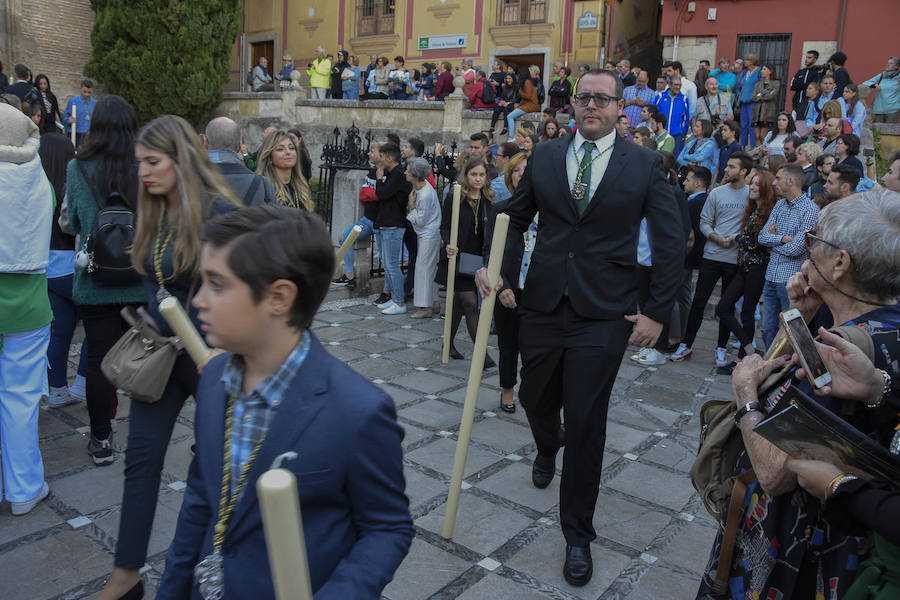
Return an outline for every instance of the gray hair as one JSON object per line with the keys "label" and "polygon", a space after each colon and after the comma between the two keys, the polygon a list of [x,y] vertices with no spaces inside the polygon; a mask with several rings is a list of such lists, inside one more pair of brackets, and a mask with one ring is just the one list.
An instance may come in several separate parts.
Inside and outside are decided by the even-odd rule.
{"label": "gray hair", "polygon": [[[819,214],[819,236],[849,253],[854,267],[853,280],[859,290],[874,298],[893,301],[900,293],[900,211],[900,194],[881,187],[852,195],[827,205]],[[825,253],[833,255],[837,249],[823,243]]]}
{"label": "gray hair", "polygon": [[413,176],[422,181],[426,180],[432,172],[431,166],[428,161],[422,158],[413,158],[408,164],[410,172]]}
{"label": "gray hair", "polygon": [[205,132],[210,149],[226,148],[236,151],[240,148],[241,134],[240,127],[231,119],[227,117],[218,117],[208,122]]}

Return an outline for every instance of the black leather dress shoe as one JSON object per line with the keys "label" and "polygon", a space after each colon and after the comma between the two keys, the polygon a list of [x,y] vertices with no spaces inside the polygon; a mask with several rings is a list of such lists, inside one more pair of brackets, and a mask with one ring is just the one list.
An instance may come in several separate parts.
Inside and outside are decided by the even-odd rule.
{"label": "black leather dress shoe", "polygon": [[593,568],[592,560],[589,545],[583,546],[574,546],[566,545],[566,556],[563,575],[566,581],[573,586],[584,586],[589,582],[592,576]]}
{"label": "black leather dress shoe", "polygon": [[532,481],[535,487],[542,489],[547,487],[551,482],[553,478],[555,469],[555,456],[545,456],[537,455],[533,463],[532,476]]}

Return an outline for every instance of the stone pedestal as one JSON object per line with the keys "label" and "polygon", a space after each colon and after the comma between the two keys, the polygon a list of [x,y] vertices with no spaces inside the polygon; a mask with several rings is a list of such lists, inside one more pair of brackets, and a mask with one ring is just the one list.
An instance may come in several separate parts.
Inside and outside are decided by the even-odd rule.
{"label": "stone pedestal", "polygon": [[443,128],[444,131],[450,131],[458,133],[462,131],[462,114],[464,106],[465,96],[461,94],[459,96],[451,94],[444,99]]}
{"label": "stone pedestal", "polygon": [[[336,251],[341,244],[340,237],[343,232],[357,222],[362,215],[362,207],[359,201],[359,194],[366,177],[366,170],[337,169],[334,179],[334,190],[332,212],[332,241]],[[368,294],[369,264],[368,248],[371,240],[367,239],[355,244],[355,268],[357,280],[357,287],[353,295]]]}

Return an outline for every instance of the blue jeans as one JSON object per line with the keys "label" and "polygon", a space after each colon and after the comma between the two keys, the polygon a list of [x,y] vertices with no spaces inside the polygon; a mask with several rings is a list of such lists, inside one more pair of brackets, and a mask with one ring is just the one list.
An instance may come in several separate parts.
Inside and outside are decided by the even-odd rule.
{"label": "blue jeans", "polygon": [[[48,278],[48,289],[53,318],[48,353],[48,376],[50,386],[56,388],[65,387],[67,383],[67,360],[73,334],[78,318],[78,309],[72,298],[73,274],[60,277]],[[87,344],[85,340],[82,345],[77,374],[85,377],[87,372]]]}
{"label": "blue jeans", "polygon": [[671,134],[674,140],[674,145],[673,154],[677,157],[681,152],[684,146],[685,132],[677,134]]}
{"label": "blue jeans", "polygon": [[789,308],[789,301],[786,289],[786,282],[780,283],[766,280],[763,289],[763,313],[762,334],[766,349],[768,349],[777,334],[780,325],[779,314]]}
{"label": "blue jeans", "polygon": [[[378,259],[383,262],[383,256],[384,252],[383,247],[383,242],[381,233],[381,229],[374,229],[373,235],[375,242],[375,250],[378,254]],[[385,276],[383,281],[383,293],[389,294],[389,279]]]}
{"label": "blue jeans", "polygon": [[[355,225],[361,226],[362,230],[356,241],[362,241],[369,238],[374,232],[372,221],[363,216],[356,224],[349,226],[341,235],[340,240],[342,243]],[[354,248],[352,245],[348,250],[344,257],[344,273],[349,274],[354,273]]]}
{"label": "blue jeans", "polygon": [[515,119],[522,114],[527,114],[523,110],[516,108],[509,113],[506,118],[507,120],[508,133],[510,137],[514,137],[516,132],[515,127]]}
{"label": "blue jeans", "polygon": [[48,345],[50,337],[50,325],[38,329],[14,334],[0,334],[0,443],[2,447],[2,465],[6,499],[11,502],[25,502],[37,497],[44,482],[44,469],[38,442],[38,418],[41,395],[47,393],[46,366]]}
{"label": "blue jeans", "polygon": [[740,142],[742,147],[749,145],[752,147],[756,145],[756,138],[754,128],[752,127],[753,103],[744,103],[741,105],[740,118],[741,131]]}
{"label": "blue jeans", "polygon": [[385,271],[385,280],[394,302],[399,304],[404,302],[404,282],[400,265],[403,245],[403,237],[405,233],[405,228],[401,227],[381,228],[382,245],[381,250],[381,256]]}

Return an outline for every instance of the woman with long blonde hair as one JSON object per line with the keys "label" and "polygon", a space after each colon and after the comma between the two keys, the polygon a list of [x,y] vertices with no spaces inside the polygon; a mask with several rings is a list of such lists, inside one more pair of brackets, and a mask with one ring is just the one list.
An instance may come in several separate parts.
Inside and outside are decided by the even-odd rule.
{"label": "woman with long blonde hair", "polygon": [[[216,167],[211,163],[199,137],[189,123],[175,115],[164,115],[153,120],[141,129],[135,141],[135,153],[140,190],[138,196],[137,223],[132,252],[133,265],[151,288],[147,309],[165,335],[173,335],[158,311],[158,301],[170,295],[176,297],[184,307],[191,307],[190,297],[198,285],[202,225],[212,216],[235,209],[240,206]],[[198,367],[186,353],[177,358],[161,398],[155,404],[131,401],[128,441],[125,457],[125,481],[113,573],[99,599],[142,598],[143,590],[139,569],[144,565],[154,517],[162,467],[175,422],[187,397],[194,393],[198,382]],[[197,327],[196,309],[189,312]]]}
{"label": "woman with long blonde hair", "polygon": [[313,211],[314,206],[309,185],[301,170],[297,143],[287,130],[276,130],[266,137],[259,152],[256,174],[262,175],[269,179],[275,189],[277,201],[281,205]]}

